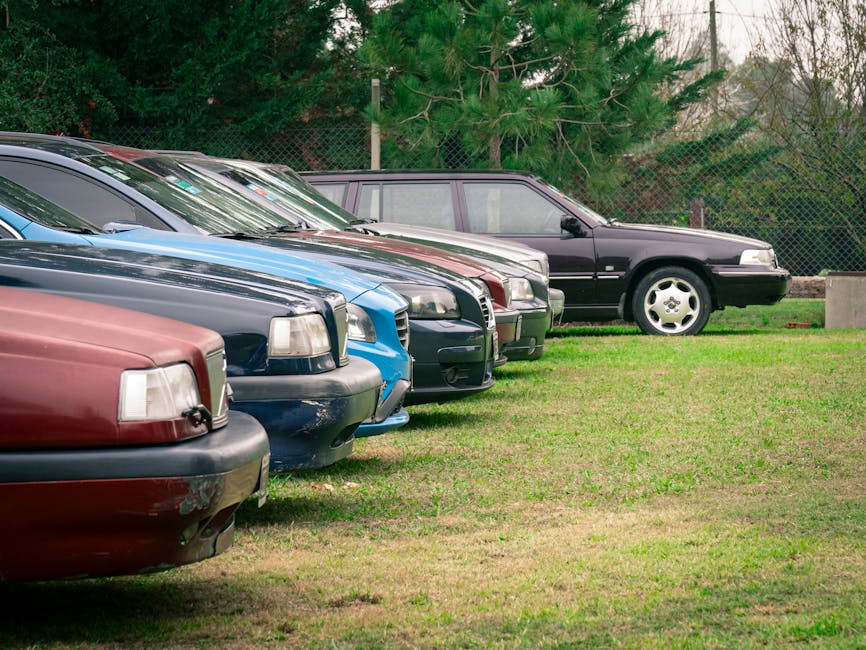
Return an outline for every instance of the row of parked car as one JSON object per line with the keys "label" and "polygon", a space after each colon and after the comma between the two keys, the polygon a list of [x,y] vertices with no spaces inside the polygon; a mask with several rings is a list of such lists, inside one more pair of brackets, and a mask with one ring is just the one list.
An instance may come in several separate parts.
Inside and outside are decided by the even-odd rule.
{"label": "row of parked car", "polygon": [[[492,388],[495,368],[509,361],[540,359],[550,325],[572,306],[565,289],[554,288],[553,257],[522,242],[396,222],[392,211],[383,222],[355,215],[324,197],[294,172],[282,166],[215,158],[194,152],[155,152],[59,136],[0,132],[0,362],[7,390],[0,411],[14,424],[0,436],[0,513],[17,531],[0,539],[0,581],[97,576],[157,570],[213,556],[231,545],[236,507],[252,493],[266,499],[268,472],[327,466],[351,454],[355,437],[385,434],[408,422],[407,406],[462,398]],[[561,240],[593,241],[603,253],[590,280],[594,286],[615,275],[625,283],[624,293],[657,333],[697,333],[713,307],[780,300],[790,279],[764,242],[707,237],[712,242],[690,259],[680,233],[673,260],[663,234],[655,236],[660,255],[626,263],[602,247],[602,224],[576,235],[572,215],[563,215]],[[378,206],[400,206],[410,220],[416,218],[411,201],[379,200]],[[651,324],[658,310],[662,321],[679,323],[675,329]],[[450,198],[439,209],[458,204]]]}
{"label": "row of parked car", "polygon": [[495,368],[511,359],[539,359],[554,312],[544,271],[547,257],[527,247],[457,235],[437,247],[410,227],[400,239],[350,229],[348,212],[332,223],[323,217],[333,208],[298,178],[286,183],[279,195],[231,177],[246,172],[245,163],[178,153],[158,153],[55,136],[0,133],[0,285],[3,289],[4,331],[0,357],[8,391],[1,410],[17,424],[4,432],[0,452],[0,510],[17,530],[0,541],[0,579],[7,581],[107,575],[160,569],[218,554],[231,543],[234,509],[253,492],[265,495],[269,471],[324,467],[350,455],[355,437],[384,434],[408,422],[407,405],[461,398],[493,387]]}

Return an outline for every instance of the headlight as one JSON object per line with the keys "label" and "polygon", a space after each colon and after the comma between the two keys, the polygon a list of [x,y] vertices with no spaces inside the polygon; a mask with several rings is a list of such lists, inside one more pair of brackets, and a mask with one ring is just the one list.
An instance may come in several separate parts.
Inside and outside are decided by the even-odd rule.
{"label": "headlight", "polygon": [[271,319],[268,343],[268,354],[272,357],[311,357],[329,352],[331,347],[327,329],[324,319],[320,314],[308,314],[294,317],[280,317]]}
{"label": "headlight", "polygon": [[776,256],[773,249],[750,249],[742,252],[740,258],[740,265],[751,265],[776,266]]}
{"label": "headlight", "polygon": [[165,420],[181,417],[184,412],[200,404],[200,398],[194,372],[188,364],[181,363],[168,366],[144,370],[127,370],[121,374],[118,419],[124,421]]}
{"label": "headlight", "polygon": [[531,283],[525,278],[519,278],[511,277],[510,282],[511,300],[532,300],[535,296]]}
{"label": "headlight", "polygon": [[347,310],[348,332],[348,338],[352,340],[358,340],[372,343],[377,342],[375,328],[370,318],[364,309],[353,304],[349,304]]}
{"label": "headlight", "polygon": [[447,288],[433,285],[422,285],[395,283],[388,285],[399,293],[408,301],[409,319],[457,319],[461,317],[456,295]]}

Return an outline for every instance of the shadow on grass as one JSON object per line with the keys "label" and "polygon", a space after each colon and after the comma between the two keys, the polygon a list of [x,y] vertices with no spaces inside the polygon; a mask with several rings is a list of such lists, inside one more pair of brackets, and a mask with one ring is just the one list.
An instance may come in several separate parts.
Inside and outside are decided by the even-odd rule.
{"label": "shadow on grass", "polygon": [[639,328],[635,326],[631,326],[621,325],[623,326],[590,327],[567,327],[555,329],[548,333],[548,339],[578,337],[628,336],[643,335]]}
{"label": "shadow on grass", "polygon": [[[549,339],[562,338],[593,337],[634,336],[649,336],[653,338],[665,338],[643,334],[638,328],[572,328],[555,331],[549,334]],[[811,331],[820,328],[796,329],[791,329],[781,326],[775,328],[708,326],[697,335],[698,337],[717,336],[746,336],[779,334],[783,332]]]}
{"label": "shadow on grass", "polygon": [[34,647],[58,644],[82,645],[97,644],[127,644],[141,647],[152,644],[163,646],[174,636],[174,631],[187,628],[188,622],[204,615],[218,617],[249,616],[249,611],[266,608],[258,592],[230,579],[199,579],[188,581],[132,577],[68,582],[0,584],[0,641],[4,647]]}
{"label": "shadow on grass", "polygon": [[436,412],[414,411],[410,410],[410,422],[400,430],[403,434],[415,436],[426,433],[437,427],[474,427],[485,419],[483,415],[467,412]]}
{"label": "shadow on grass", "polygon": [[237,510],[236,516],[238,527],[261,524],[285,524],[299,521],[321,523],[351,521],[366,517],[387,518],[418,506],[418,499],[422,501],[429,496],[424,490],[398,491],[388,486],[392,475],[416,471],[433,473],[441,470],[443,464],[460,463],[463,456],[453,451],[438,453],[406,454],[393,446],[367,450],[357,456],[353,455],[332,466],[315,470],[300,470],[272,474],[270,485],[271,491],[265,504],[260,509],[254,499],[246,499]]}

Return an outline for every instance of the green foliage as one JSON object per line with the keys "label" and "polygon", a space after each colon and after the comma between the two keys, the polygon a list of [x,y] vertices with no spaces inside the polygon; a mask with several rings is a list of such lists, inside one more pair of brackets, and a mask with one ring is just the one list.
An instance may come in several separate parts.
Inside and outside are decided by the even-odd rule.
{"label": "green foliage", "polygon": [[[30,31],[28,47],[38,55],[48,41],[71,71],[87,73],[88,88],[114,106],[124,125],[159,130],[162,145],[194,142],[202,133],[225,132],[227,137],[262,142],[297,124],[331,123],[334,119],[358,117],[367,97],[366,83],[352,53],[356,31],[334,36],[336,0],[313,3],[281,0],[232,0],[218,4],[201,0],[108,0],[96,4],[87,0],[34,0],[13,10],[13,24],[39,25],[37,36]],[[34,56],[18,61],[23,75],[35,75],[40,63]],[[42,130],[58,128],[32,119],[15,128]],[[61,68],[49,72],[51,84],[62,84]],[[82,92],[65,92],[73,99]],[[98,128],[94,132],[101,136],[106,132]]]}
{"label": "green foliage", "polygon": [[123,87],[123,82],[115,75],[111,65],[99,57],[62,45],[47,29],[23,19],[0,30],[0,129],[45,132],[59,132],[88,136],[93,131],[111,123],[116,119],[115,106],[102,89]]}
{"label": "green foliage", "polygon": [[701,98],[717,76],[700,81],[673,100],[664,100],[662,88],[697,63],[658,59],[654,49],[659,33],[640,30],[629,23],[630,0],[604,0],[561,3],[537,0],[434,3],[414,0],[388,6],[376,15],[360,53],[374,74],[385,80],[386,96],[379,122],[393,144],[388,154],[410,153],[413,159],[446,164],[450,156],[465,166],[522,168],[537,172],[567,189],[582,187],[594,195],[611,193],[618,183],[617,158],[635,144],[658,133],[674,121],[676,111]]}

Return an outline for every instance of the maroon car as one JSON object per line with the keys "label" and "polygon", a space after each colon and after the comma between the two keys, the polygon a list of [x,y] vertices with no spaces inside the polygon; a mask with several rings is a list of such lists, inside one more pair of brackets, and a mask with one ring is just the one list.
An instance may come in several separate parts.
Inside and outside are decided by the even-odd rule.
{"label": "maroon car", "polygon": [[0,435],[0,582],[105,576],[161,570],[215,556],[230,546],[234,531],[234,512],[241,502],[258,490],[261,504],[266,493],[269,452],[267,434],[255,419],[241,412],[228,412],[223,342],[218,334],[208,329],[127,310],[18,289],[0,288],[0,417],[3,423]]}

